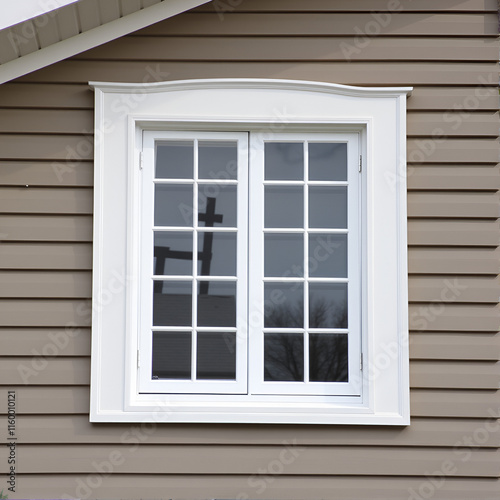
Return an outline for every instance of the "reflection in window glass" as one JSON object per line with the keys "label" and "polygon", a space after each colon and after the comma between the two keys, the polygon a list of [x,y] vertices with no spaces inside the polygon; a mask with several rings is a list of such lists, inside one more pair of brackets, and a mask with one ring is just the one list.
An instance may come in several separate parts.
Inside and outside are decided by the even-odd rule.
{"label": "reflection in window glass", "polygon": [[302,282],[290,283],[268,282],[264,284],[264,327],[269,328],[304,328],[304,306],[303,308],[304,294],[303,289],[304,285]]}
{"label": "reflection in window glass", "polygon": [[209,327],[236,327],[236,283],[232,281],[229,282],[225,281],[221,282],[200,280],[198,284],[198,307],[197,316],[198,326]]}
{"label": "reflection in window glass", "polygon": [[235,348],[236,342],[236,334],[233,332],[226,332],[222,333],[214,332],[198,332],[197,341],[197,379],[206,379],[235,380],[236,376],[236,352]]}
{"label": "reflection in window glass", "polygon": [[348,382],[348,336],[344,334],[309,334],[309,372],[310,381],[317,382]]}
{"label": "reflection in window glass", "polygon": [[165,281],[155,280],[154,284],[153,301],[153,325],[158,326],[192,326],[192,285],[191,281]]}
{"label": "reflection in window glass", "polygon": [[309,283],[309,324],[310,328],[348,328],[347,283]]}
{"label": "reflection in window glass", "polygon": [[156,275],[192,275],[193,269],[193,235],[191,231],[187,232],[174,232],[156,231],[154,235],[154,268],[153,273]]}
{"label": "reflection in window glass", "polygon": [[152,377],[160,379],[191,379],[191,332],[153,332]]}
{"label": "reflection in window glass", "polygon": [[264,381],[304,381],[304,355],[303,334],[298,333],[282,334],[270,333],[264,335]]}
{"label": "reflection in window glass", "polygon": [[198,266],[198,274],[201,276],[236,276],[236,261],[237,257],[236,252],[237,238],[236,233],[230,232],[223,232],[201,231],[198,234],[198,253],[199,257]]}
{"label": "reflection in window glass", "polygon": [[204,184],[200,183],[198,187],[198,210],[199,212],[198,219],[200,227],[236,227],[237,221],[237,187],[232,185],[212,184]]}

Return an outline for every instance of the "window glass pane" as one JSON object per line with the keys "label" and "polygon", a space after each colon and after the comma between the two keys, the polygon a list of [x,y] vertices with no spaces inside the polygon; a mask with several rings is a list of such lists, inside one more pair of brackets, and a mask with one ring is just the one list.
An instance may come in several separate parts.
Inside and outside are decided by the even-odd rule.
{"label": "window glass pane", "polygon": [[304,355],[303,334],[289,333],[291,334],[284,334],[266,333],[264,336],[264,381],[304,381]]}
{"label": "window glass pane", "polygon": [[237,221],[237,187],[233,185],[211,184],[200,183],[198,187],[198,209],[199,213],[198,218],[200,227],[236,227]]}
{"label": "window glass pane", "polygon": [[308,143],[309,159],[309,180],[328,181],[347,181],[347,143]]}
{"label": "window glass pane", "polygon": [[236,327],[236,282],[199,281],[198,286],[198,315],[197,313],[198,326],[215,327]]}
{"label": "window glass pane", "polygon": [[347,234],[326,234],[328,233],[317,234],[313,233],[309,235],[309,275],[312,277],[347,277],[347,265],[348,261],[347,250]]}
{"label": "window glass pane", "polygon": [[303,286],[303,282],[289,283],[274,283],[264,283],[264,326],[267,328],[304,328],[304,312],[303,303],[304,299]]}
{"label": "window glass pane", "polygon": [[191,342],[192,340],[190,332],[153,332],[152,375],[153,379],[191,379]]}
{"label": "window glass pane", "polygon": [[175,185],[155,184],[154,222],[155,226],[193,226],[193,185]]}
{"label": "window glass pane", "polygon": [[163,179],[174,179],[178,178],[191,179],[193,178],[194,141],[165,141],[157,144],[156,151],[156,178]]}
{"label": "window glass pane", "polygon": [[309,372],[310,381],[315,382],[348,382],[348,336],[344,334],[309,334]]}
{"label": "window glass pane", "polygon": [[265,186],[265,228],[304,228],[303,201],[303,188],[300,186],[289,186],[285,187],[277,186]]}
{"label": "window glass pane", "polygon": [[269,233],[264,235],[264,247],[265,251],[264,264],[264,275],[267,277],[302,277],[304,269],[304,253],[303,234],[297,234]]}
{"label": "window glass pane", "polygon": [[265,142],[265,180],[304,180],[304,172],[303,143],[287,143]]}
{"label": "window glass pane", "polygon": [[199,257],[198,264],[198,273],[202,276],[236,276],[236,233],[228,232],[220,232],[202,231],[198,233],[198,253]]}
{"label": "window glass pane", "polygon": [[348,323],[347,286],[347,283],[309,283],[309,324],[310,328],[348,328]]}
{"label": "window glass pane", "polygon": [[154,268],[153,273],[156,275],[192,275],[193,269],[193,236],[192,232],[155,232],[154,237]]}
{"label": "window glass pane", "polygon": [[198,332],[197,343],[197,379],[236,380],[236,352],[235,348],[236,342],[236,334],[232,332],[215,333],[209,332]]}
{"label": "window glass pane", "polygon": [[327,187],[309,186],[309,226],[312,228],[347,228],[347,187]]}
{"label": "window glass pane", "polygon": [[158,326],[192,326],[192,285],[191,281],[158,281],[154,281],[153,304],[153,325]]}
{"label": "window glass pane", "polygon": [[237,179],[237,141],[199,141],[198,158],[198,178],[203,179]]}

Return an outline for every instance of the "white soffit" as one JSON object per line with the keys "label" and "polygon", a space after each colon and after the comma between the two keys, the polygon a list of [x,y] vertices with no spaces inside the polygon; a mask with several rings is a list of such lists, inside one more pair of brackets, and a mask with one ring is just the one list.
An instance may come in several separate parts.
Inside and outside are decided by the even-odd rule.
{"label": "white soffit", "polygon": [[[209,2],[209,0],[79,0],[2,30],[0,30],[0,84],[4,83],[118,38],[189,10]],[[67,3],[71,0],[59,0]],[[49,3],[53,0],[45,0]]]}
{"label": "white soffit", "polygon": [[0,10],[1,14],[0,23],[0,31],[6,28],[41,15],[55,10],[66,5],[76,2],[77,0],[25,0],[14,2],[11,0],[0,0]]}

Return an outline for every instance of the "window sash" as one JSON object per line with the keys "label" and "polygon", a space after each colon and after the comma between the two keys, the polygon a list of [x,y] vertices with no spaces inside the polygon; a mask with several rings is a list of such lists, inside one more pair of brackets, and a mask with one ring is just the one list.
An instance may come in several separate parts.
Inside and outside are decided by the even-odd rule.
{"label": "window sash", "polygon": [[[361,269],[361,179],[362,175],[359,171],[360,138],[358,133],[276,133],[264,138],[261,134],[250,134],[251,167],[250,188],[250,229],[249,246],[252,250],[249,254],[249,267],[252,271],[249,282],[249,378],[249,392],[254,395],[312,395],[359,396],[361,393],[362,379],[360,367],[362,310]],[[263,332],[282,331],[274,328],[265,328],[263,309],[264,300],[263,285],[266,281],[286,283],[287,279],[265,278],[264,273],[264,234],[279,230],[264,228],[264,189],[266,185],[274,185],[275,181],[266,181],[264,173],[265,158],[264,147],[266,142],[328,142],[347,143],[347,181],[311,182],[310,185],[347,185],[348,193],[348,219],[347,230],[323,229],[310,229],[315,233],[331,233],[348,234],[348,279],[330,279],[315,278],[314,281],[319,283],[348,282],[348,382],[318,382],[264,381],[264,349]],[[306,329],[286,329],[303,333],[304,337],[304,372],[307,371],[308,358],[306,341],[309,335]],[[307,203],[304,199],[304,230],[307,231]],[[307,263],[308,241],[304,237],[304,262]],[[345,330],[322,329],[317,331],[333,333]],[[304,299],[305,315],[307,314],[307,293]],[[280,228],[280,232],[289,232],[295,229]],[[305,169],[307,173],[307,155],[304,154]],[[254,314],[255,309],[262,313]],[[286,181],[298,184],[298,181]]]}
{"label": "window sash", "polygon": [[[142,207],[140,241],[140,295],[139,338],[140,360],[138,383],[140,393],[216,394],[247,394],[247,350],[244,343],[236,349],[236,380],[229,380],[161,379],[152,379],[153,332],[191,332],[191,372],[196,373],[196,356],[197,332],[233,333],[246,336],[247,296],[247,250],[248,160],[248,134],[244,132],[191,132],[145,131],[143,146],[143,165],[140,207]],[[236,278],[227,277],[195,276],[162,276],[153,278],[153,259],[154,251],[153,228],[160,229],[154,226],[154,205],[155,165],[155,150],[157,141],[178,139],[195,141],[194,166],[194,179],[173,179],[161,180],[159,184],[197,184],[197,142],[203,140],[228,140],[237,142],[237,180],[200,180],[198,185],[217,183],[221,186],[232,185],[237,186],[237,218],[236,229],[217,227],[209,230],[219,234],[229,231],[236,233],[237,251]],[[211,283],[229,281],[236,283],[236,327],[197,327],[194,316],[192,326],[154,326],[152,321],[153,301],[153,281],[184,281],[191,284],[195,292],[198,283],[209,279]],[[192,233],[197,226],[196,216],[198,212],[196,192],[193,199],[193,227],[185,226],[169,226],[159,228]],[[206,227],[199,227],[199,233],[207,232]],[[194,259],[193,273],[198,262]],[[194,256],[198,252],[194,248]]]}

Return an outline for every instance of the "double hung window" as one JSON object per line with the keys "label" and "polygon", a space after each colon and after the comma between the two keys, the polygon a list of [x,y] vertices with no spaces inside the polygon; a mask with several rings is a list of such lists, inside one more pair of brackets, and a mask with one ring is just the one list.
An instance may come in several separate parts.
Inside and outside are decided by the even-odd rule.
{"label": "double hung window", "polygon": [[355,88],[325,83],[281,80],[228,79],[180,81],[151,84],[92,83],[96,94],[92,364],[90,419],[95,422],[201,422],[407,425],[409,421],[408,311],[407,306],[405,117],[408,88]]}

